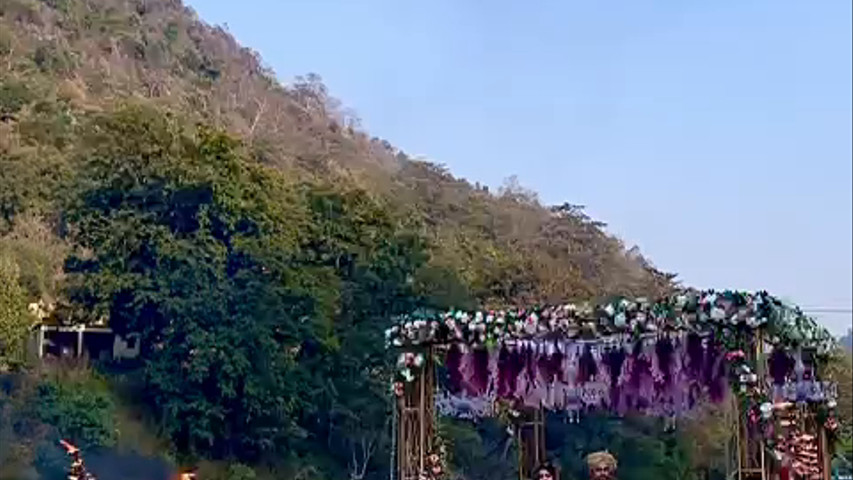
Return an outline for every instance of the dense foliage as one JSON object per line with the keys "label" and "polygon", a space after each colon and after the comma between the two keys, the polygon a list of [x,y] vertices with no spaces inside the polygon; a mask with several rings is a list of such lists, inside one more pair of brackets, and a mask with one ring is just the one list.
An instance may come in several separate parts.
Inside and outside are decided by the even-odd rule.
{"label": "dense foliage", "polygon": [[628,251],[579,208],[569,204],[551,207],[540,205],[535,195],[511,182],[494,195],[485,188],[453,177],[443,167],[410,158],[384,141],[368,137],[328,93],[317,76],[309,75],[286,88],[277,83],[254,53],[238,45],[224,29],[203,24],[177,0],[63,0],[57,3],[32,0],[3,0],[0,14],[0,95],[4,117],[0,125],[0,221],[7,227],[25,211],[53,215],[76,168],[67,159],[76,146],[87,113],[111,109],[130,96],[174,111],[190,119],[228,130],[244,140],[245,158],[284,170],[291,176],[331,179],[358,186],[389,199],[389,209],[421,222],[420,232],[432,242],[429,264],[415,280],[416,287],[453,306],[579,299],[610,293],[636,296],[666,288],[670,277],[652,269],[635,250]]}
{"label": "dense foliage", "polygon": [[277,171],[244,160],[238,144],[225,135],[201,128],[190,132],[152,110],[134,108],[94,120],[75,183],[79,190],[67,210],[69,234],[85,254],[71,256],[66,267],[70,300],[92,311],[107,311],[114,330],[142,333],[147,402],[157,406],[160,419],[179,451],[207,456],[257,461],[271,454],[292,451],[300,441],[340,442],[347,447],[367,434],[374,445],[387,414],[380,368],[384,365],[381,336],[388,318],[416,306],[411,278],[426,258],[421,241],[388,213],[381,202],[362,190],[292,180]]}
{"label": "dense foliage", "polygon": [[76,376],[69,378],[45,378],[37,386],[34,405],[38,419],[62,432],[63,436],[82,448],[101,447],[112,446],[115,442],[115,428],[112,413],[114,409],[111,396],[104,382],[96,377]]}
{"label": "dense foliage", "polygon": [[0,251],[0,372],[6,371],[19,364],[23,359],[24,344],[28,330],[32,320],[26,312],[26,298],[25,293],[19,282],[20,272],[19,267],[14,258]]}

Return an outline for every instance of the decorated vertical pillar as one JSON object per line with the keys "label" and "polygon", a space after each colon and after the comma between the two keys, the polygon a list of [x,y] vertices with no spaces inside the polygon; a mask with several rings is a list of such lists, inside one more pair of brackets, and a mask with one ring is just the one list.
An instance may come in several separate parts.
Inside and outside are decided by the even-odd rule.
{"label": "decorated vertical pillar", "polygon": [[[767,461],[764,442],[761,437],[761,433],[750,427],[748,416],[749,412],[744,410],[739,402],[735,402],[736,413],[738,425],[737,432],[738,438],[736,443],[737,447],[738,465],[736,479],[741,480],[768,480],[769,465]],[[747,353],[747,357],[750,363],[756,366],[756,371],[760,374],[759,379],[763,378],[764,368],[764,337],[759,331],[753,339],[754,345]],[[763,385],[763,381],[759,381],[759,385]]]}
{"label": "decorated vertical pillar", "polygon": [[425,470],[428,455],[433,452],[435,435],[435,367],[432,348],[428,348],[424,355],[424,361],[423,368],[413,380],[405,384],[403,394],[397,398],[396,453],[395,480],[419,480],[421,473]]}
{"label": "decorated vertical pillar", "polygon": [[[833,447],[829,438],[829,433],[827,429],[827,419],[815,415],[815,426],[818,435],[820,467],[822,470],[820,475],[822,480],[831,480],[832,476],[832,467]],[[815,380],[822,378],[828,373],[816,361],[814,367],[814,376]],[[835,390],[827,387],[825,400],[831,400],[834,406],[836,395]]]}
{"label": "decorated vertical pillar", "polygon": [[38,355],[37,357],[40,361],[44,356],[45,335],[46,326],[42,324],[39,326],[37,342],[37,349]]}
{"label": "decorated vertical pillar", "polygon": [[531,477],[533,470],[543,464],[546,460],[545,429],[545,418],[544,409],[540,408],[526,410],[522,413],[522,417],[517,430],[517,443],[519,451],[519,478],[522,480],[527,480]]}
{"label": "decorated vertical pillar", "polygon": [[741,441],[739,418],[739,411],[736,398],[732,397],[727,408],[725,410],[725,424],[728,429],[729,434],[726,439],[725,452],[726,450],[726,479],[730,480],[739,478],[740,458],[740,439]]}
{"label": "decorated vertical pillar", "polygon": [[738,442],[737,440],[739,465],[737,479],[740,480],[768,480],[768,465],[766,459],[764,445],[759,433],[748,427],[747,412],[745,412],[738,406],[737,416],[739,425],[738,432]]}
{"label": "decorated vertical pillar", "polygon": [[77,358],[83,357],[83,337],[85,329],[85,325],[79,325],[77,328],[76,355]]}
{"label": "decorated vertical pillar", "polygon": [[831,478],[831,454],[825,428],[821,425],[821,420],[815,411],[807,406],[802,406],[804,421],[800,440],[796,445],[795,453],[805,478],[827,480]]}
{"label": "decorated vertical pillar", "polygon": [[821,426],[818,426],[820,445],[819,456],[821,461],[820,464],[822,469],[821,476],[821,480],[831,480],[831,476],[832,468],[831,464],[832,456],[829,443],[828,441],[826,429]]}

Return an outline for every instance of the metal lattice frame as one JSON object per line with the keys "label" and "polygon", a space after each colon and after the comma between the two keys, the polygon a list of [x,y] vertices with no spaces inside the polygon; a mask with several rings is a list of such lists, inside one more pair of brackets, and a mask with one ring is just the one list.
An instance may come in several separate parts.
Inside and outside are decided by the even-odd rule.
{"label": "metal lattice frame", "polygon": [[[764,442],[758,434],[750,429],[747,422],[747,412],[742,411],[736,399],[733,398],[729,421],[734,433],[729,442],[727,465],[727,479],[732,480],[768,480],[770,476],[770,465],[767,460]],[[766,346],[762,335],[760,333],[754,340],[752,347],[747,352],[750,361],[756,363],[759,376],[764,376],[765,350]]]}
{"label": "metal lattice frame", "polygon": [[802,410],[801,414],[803,419],[803,431],[808,432],[815,435],[818,440],[818,462],[821,468],[821,473],[824,480],[831,480],[831,467],[832,453],[830,450],[827,435],[825,430],[819,422],[816,413],[801,406]]}
{"label": "metal lattice frame", "polygon": [[749,429],[746,420],[746,413],[741,411],[736,399],[732,398],[731,402],[725,413],[725,422],[729,426],[731,434],[727,437],[726,446],[726,479],[731,480],[768,480],[770,476],[770,465],[766,457],[765,446],[760,437]]}
{"label": "metal lattice frame", "polygon": [[[727,443],[727,479],[732,480],[766,480],[773,478],[774,462],[770,461],[765,443],[758,433],[748,428],[747,413],[742,411],[734,397],[728,413],[727,424],[731,426],[733,432]],[[831,472],[831,456],[825,430],[818,423],[815,412],[810,409],[805,405],[799,405],[798,416],[801,430],[815,435],[819,442],[818,449],[819,461],[822,467],[822,479],[830,480]],[[753,347],[750,352],[750,358],[757,365],[759,375],[763,377],[766,360],[765,352],[769,349],[760,333],[756,338]]]}
{"label": "metal lattice frame", "polygon": [[746,412],[737,410],[739,442],[738,440],[739,467],[737,477],[738,480],[767,480],[769,475],[764,442],[760,437],[748,428],[746,417]]}
{"label": "metal lattice frame", "polygon": [[396,471],[398,480],[419,480],[420,474],[424,469],[427,455],[433,450],[436,430],[435,419],[435,367],[433,353],[430,349],[425,356],[425,361],[423,373],[405,387],[405,392],[397,401],[398,416],[396,448]]}
{"label": "metal lattice frame", "polygon": [[738,420],[739,416],[736,399],[732,398],[724,412],[725,418],[725,425],[727,426],[729,434],[726,439],[726,446],[725,450],[726,454],[726,476],[727,480],[735,480],[739,470],[740,462],[740,450],[741,438]]}
{"label": "metal lattice frame", "polygon": [[[405,392],[397,401],[396,450],[395,454],[396,476],[392,477],[397,480],[420,480],[420,473],[424,470],[426,457],[433,450],[436,431],[435,411],[435,396],[436,376],[434,359],[431,350],[425,357],[423,373],[405,387]],[[519,455],[519,474],[521,480],[529,478],[535,468],[546,461],[545,431],[545,413],[543,408],[524,411],[515,433]]]}
{"label": "metal lattice frame", "polygon": [[819,426],[819,457],[820,457],[823,470],[823,480],[831,480],[832,470],[832,465],[831,467],[833,453],[830,448],[830,446],[825,429]]}
{"label": "metal lattice frame", "polygon": [[[832,460],[834,452],[833,453],[826,429],[818,421],[816,414],[812,410],[811,416],[813,420],[813,426],[814,430],[817,434],[818,442],[818,453],[822,470],[822,474],[823,480],[831,480],[832,474]],[[824,372],[816,368],[816,373],[819,379]]]}
{"label": "metal lattice frame", "polygon": [[545,413],[542,408],[538,408],[525,411],[516,431],[516,439],[518,447],[518,453],[519,457],[518,462],[520,480],[525,480],[532,478],[533,470],[545,462],[546,458],[545,431]]}

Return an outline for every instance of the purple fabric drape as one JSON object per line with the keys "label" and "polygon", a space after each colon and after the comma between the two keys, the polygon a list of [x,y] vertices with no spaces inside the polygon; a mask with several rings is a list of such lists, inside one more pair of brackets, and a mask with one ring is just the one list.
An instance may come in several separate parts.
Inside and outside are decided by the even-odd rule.
{"label": "purple fabric drape", "polygon": [[448,385],[444,394],[470,400],[495,399],[509,400],[515,404],[561,410],[603,408],[622,414],[632,410],[664,416],[676,415],[688,411],[700,400],[707,399],[717,402],[724,400],[728,389],[725,358],[720,344],[692,335],[683,335],[605,344],[564,341],[519,342],[503,344],[491,349],[480,348],[468,349],[453,344],[447,354]]}

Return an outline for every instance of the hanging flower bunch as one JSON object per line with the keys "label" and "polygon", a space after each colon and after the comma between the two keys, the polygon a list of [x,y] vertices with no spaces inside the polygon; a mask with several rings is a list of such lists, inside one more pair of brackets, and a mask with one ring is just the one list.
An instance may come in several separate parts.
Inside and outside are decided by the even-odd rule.
{"label": "hanging flower bunch", "polygon": [[836,413],[837,401],[833,398],[828,398],[818,406],[816,414],[817,421],[824,429],[827,435],[827,439],[831,445],[833,443],[837,440],[839,432],[839,424]]}
{"label": "hanging flower bunch", "polygon": [[726,353],[726,360],[729,365],[729,376],[731,389],[737,396],[742,409],[747,414],[748,425],[769,437],[772,432],[773,406],[765,390],[760,383],[758,376],[747,360],[746,354],[741,350],[734,350]]}
{"label": "hanging flower bunch", "polygon": [[403,396],[405,383],[411,383],[422,370],[426,362],[425,354],[418,352],[407,351],[399,354],[396,365],[396,374],[392,383],[392,389],[396,397]]}
{"label": "hanging flower bunch", "polygon": [[495,401],[494,409],[496,418],[506,427],[506,431],[508,435],[514,435],[517,423],[521,417],[521,411],[511,402],[504,399],[499,399]]}
{"label": "hanging flower bunch", "polygon": [[434,439],[435,446],[431,452],[426,456],[424,470],[420,475],[420,480],[442,480],[447,478],[448,474],[447,449],[444,441],[441,435],[437,435]]}
{"label": "hanging flower bunch", "polygon": [[[796,422],[790,420],[791,409],[795,404],[787,401],[771,403],[767,388],[759,383],[759,377],[754,371],[754,366],[750,365],[743,350],[731,350],[726,355],[726,359],[729,363],[730,381],[731,390],[738,396],[742,411],[746,412],[747,418],[750,425],[761,433],[769,446],[773,447],[777,442],[781,442],[780,451],[784,452],[786,447],[791,445],[791,440],[779,435],[780,431],[793,427]],[[798,395],[796,399],[798,403],[807,403],[816,409],[818,423],[826,429],[831,441],[833,437],[833,433],[837,428],[837,421],[834,415],[836,401],[831,389],[827,389],[824,394],[814,398]]]}
{"label": "hanging flower bunch", "polygon": [[402,381],[396,380],[391,383],[391,390],[394,396],[398,398],[402,397],[405,393],[405,385]]}
{"label": "hanging flower bunch", "polygon": [[469,312],[454,310],[438,314],[418,313],[403,317],[397,324],[386,331],[386,338],[389,346],[399,347],[437,343],[443,344],[462,343],[473,346],[483,345],[493,347],[505,342],[553,337],[566,338],[598,338],[614,334],[638,336],[663,331],[692,331],[697,332],[766,329],[773,343],[787,347],[800,346],[815,349],[821,356],[827,353],[835,346],[835,340],[829,333],[801,311],[764,292],[712,291],[686,290],[653,303],[643,298],[632,300],[622,298],[594,307],[589,304],[568,304],[552,306]]}

